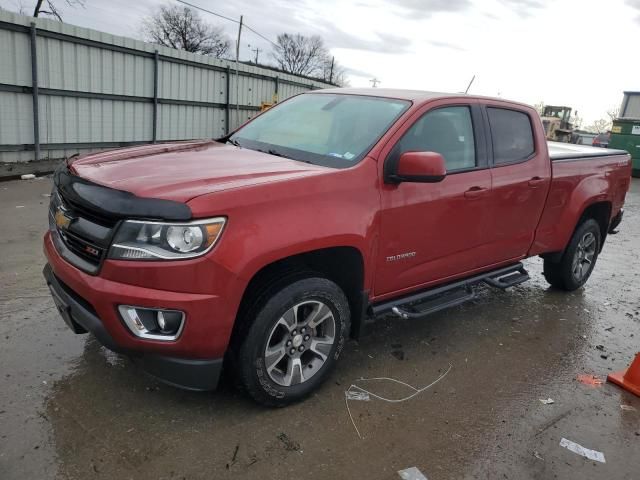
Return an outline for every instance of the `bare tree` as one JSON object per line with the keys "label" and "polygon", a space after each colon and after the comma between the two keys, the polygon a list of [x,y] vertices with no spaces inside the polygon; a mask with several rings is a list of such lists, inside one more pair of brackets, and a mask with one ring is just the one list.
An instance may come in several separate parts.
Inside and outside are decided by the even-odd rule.
{"label": "bare tree", "polygon": [[147,41],[168,47],[220,58],[225,57],[230,49],[231,43],[224,33],[221,28],[208,24],[199,16],[197,12],[187,7],[164,5],[156,13],[143,21],[143,35]]}
{"label": "bare tree", "polygon": [[300,34],[292,34],[284,33],[277,36],[277,46],[274,46],[272,56],[280,69],[296,75],[315,76],[321,76],[324,68],[326,68],[327,58],[330,58],[328,50],[325,46],[323,40],[318,36],[307,37]]}
{"label": "bare tree", "polygon": [[[20,14],[23,15],[29,15],[29,13],[31,9],[30,7],[28,8],[23,4],[22,0],[14,0],[10,3],[13,3],[15,11]],[[1,5],[0,6],[0,11],[7,11],[9,10]]]}
{"label": "bare tree", "polygon": [[595,121],[588,127],[587,126],[587,130],[597,133],[603,133],[611,129],[611,124],[610,120],[602,118]]}
{"label": "bare tree", "polygon": [[611,123],[618,118],[620,109],[619,107],[614,107],[612,108],[606,112],[609,119],[610,119]]}
{"label": "bare tree", "polygon": [[[42,14],[43,15],[48,15],[52,16],[56,18],[60,21],[62,21],[62,17],[58,8],[55,4],[55,0],[37,0],[34,10],[33,17],[37,17]],[[65,3],[70,6],[75,7],[79,6],[84,7],[85,3],[85,0],[65,0]],[[48,9],[43,11],[43,5]]]}
{"label": "bare tree", "polygon": [[602,118],[593,122],[588,128],[588,130],[597,132],[598,133],[603,133],[611,130],[612,126],[614,120],[618,118],[619,114],[619,107],[613,107],[606,112],[606,118]]}
{"label": "bare tree", "polygon": [[326,81],[328,81],[340,87],[349,87],[350,83],[347,77],[347,73],[345,69],[339,64],[336,69],[334,66],[334,73],[331,79]]}
{"label": "bare tree", "polygon": [[346,70],[333,56],[327,55],[324,59],[319,73],[316,76],[327,82],[343,87],[348,86],[348,81],[346,77]]}

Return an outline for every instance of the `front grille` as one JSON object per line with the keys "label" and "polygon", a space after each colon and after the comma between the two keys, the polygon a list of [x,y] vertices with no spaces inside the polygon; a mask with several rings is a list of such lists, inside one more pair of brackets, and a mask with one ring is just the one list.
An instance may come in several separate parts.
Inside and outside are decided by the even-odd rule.
{"label": "front grille", "polygon": [[90,243],[81,237],[70,233],[59,230],[59,233],[66,246],[73,252],[87,261],[95,265],[99,265],[104,253],[105,249]]}
{"label": "front grille", "polygon": [[[57,245],[58,249],[68,250],[64,252],[60,252],[67,261],[87,273],[97,274],[108,250],[113,232],[118,220],[109,219],[102,216],[88,208],[69,201],[62,196],[59,191],[54,191],[51,196],[50,211],[50,229],[56,232],[61,241]],[[60,222],[56,220],[56,214],[63,217]]]}
{"label": "front grille", "polygon": [[105,227],[112,228],[117,224],[117,220],[112,219],[101,215],[96,212],[76,203],[61,195],[60,196],[63,202],[69,208],[78,215],[97,224]]}

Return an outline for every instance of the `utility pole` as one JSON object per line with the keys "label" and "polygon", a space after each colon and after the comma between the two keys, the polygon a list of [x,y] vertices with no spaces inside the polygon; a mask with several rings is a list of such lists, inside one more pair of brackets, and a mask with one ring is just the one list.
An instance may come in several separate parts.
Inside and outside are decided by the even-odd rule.
{"label": "utility pole", "polygon": [[334,63],[335,58],[333,55],[332,57],[330,70],[329,83],[333,83],[333,79]]}
{"label": "utility pole", "polygon": [[243,17],[241,14],[239,24],[237,41],[236,46],[236,57],[235,61],[236,79],[236,101],[237,127],[240,123],[240,112],[239,105],[240,107],[239,100],[240,96],[239,95],[239,62],[240,44],[241,34],[243,23]]}
{"label": "utility pole", "polygon": [[379,82],[380,83],[382,82],[378,79],[374,77],[373,79],[369,80],[369,81],[372,85],[373,88],[376,88]]}
{"label": "utility pole", "polygon": [[[257,47],[255,49],[251,49],[252,52],[255,52],[255,62],[256,66],[258,64],[259,52],[263,51]],[[249,46],[250,48],[250,45]]]}

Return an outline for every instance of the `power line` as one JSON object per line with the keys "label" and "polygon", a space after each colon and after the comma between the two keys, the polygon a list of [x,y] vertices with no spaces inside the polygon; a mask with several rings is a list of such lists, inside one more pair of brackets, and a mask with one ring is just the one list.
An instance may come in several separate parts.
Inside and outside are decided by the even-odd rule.
{"label": "power line", "polygon": [[208,10],[198,6],[192,4],[183,0],[175,0],[178,2],[189,6],[198,10],[200,10],[213,15],[238,24],[240,23],[239,21],[214,12]]}
{"label": "power line", "polygon": [[255,34],[262,38],[273,45],[273,46],[278,47],[278,45],[274,42],[268,38],[258,32],[248,25],[246,23],[244,26]]}
{"label": "power line", "polygon": [[[180,3],[189,6],[193,8],[210,14],[215,16],[237,24],[241,23],[238,20],[219,14],[209,10],[190,3],[186,1],[182,0],[174,0]],[[251,27],[245,23],[243,23],[243,27],[249,30],[266,41],[272,44],[273,46],[278,47],[278,45],[274,42]]]}

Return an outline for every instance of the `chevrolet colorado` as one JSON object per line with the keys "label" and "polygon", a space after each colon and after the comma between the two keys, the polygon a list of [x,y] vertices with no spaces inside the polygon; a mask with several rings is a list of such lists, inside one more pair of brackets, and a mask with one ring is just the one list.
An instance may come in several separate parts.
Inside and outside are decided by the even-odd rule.
{"label": "chevrolet colorado", "polygon": [[381,89],[330,89],[299,95],[277,105],[220,140],[151,145],[96,153],[68,162],[55,172],[50,208],[50,226],[44,238],[45,278],[62,317],[75,333],[92,332],[105,347],[128,354],[148,372],[170,384],[196,390],[215,389],[224,363],[257,402],[278,407],[306,397],[326,379],[349,336],[359,336],[377,315],[417,318],[473,298],[478,283],[506,289],[530,278],[520,260],[538,255],[544,258],[544,276],[553,287],[573,291],[587,282],[606,238],[620,223],[631,174],[631,160],[627,152],[564,144],[547,144],[539,115],[529,106],[504,100],[465,95]]}

